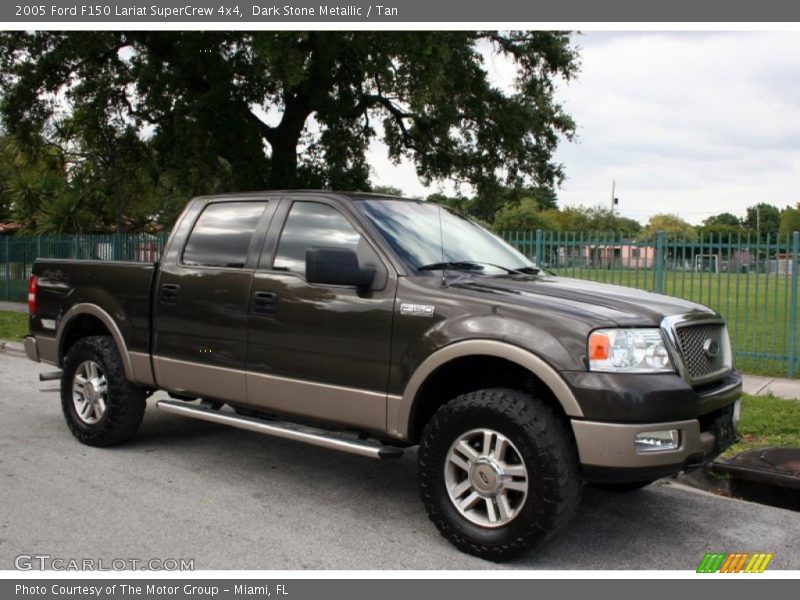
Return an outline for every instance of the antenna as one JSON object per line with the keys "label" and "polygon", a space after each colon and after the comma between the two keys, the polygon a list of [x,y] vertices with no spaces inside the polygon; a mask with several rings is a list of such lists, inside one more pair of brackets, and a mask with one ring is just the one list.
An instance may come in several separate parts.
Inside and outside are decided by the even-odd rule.
{"label": "antenna", "polygon": [[441,202],[437,202],[440,234],[441,261],[442,265],[442,277],[441,286],[444,287],[446,286],[446,277],[447,271],[445,257],[444,243],[443,232],[442,213],[442,209]]}

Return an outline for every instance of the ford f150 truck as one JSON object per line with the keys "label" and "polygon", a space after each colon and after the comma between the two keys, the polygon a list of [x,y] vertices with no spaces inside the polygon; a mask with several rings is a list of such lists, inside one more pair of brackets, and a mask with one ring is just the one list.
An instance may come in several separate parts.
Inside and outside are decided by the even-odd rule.
{"label": "ford f150 truck", "polygon": [[30,332],[24,343],[29,358],[60,367],[62,409],[71,432],[82,443],[101,447],[122,442],[136,434],[150,393],[163,389],[170,396],[156,401],[160,410],[380,459],[398,458],[406,448],[418,446],[418,476],[422,499],[433,523],[459,549],[492,560],[508,559],[548,539],[570,520],[585,482],[626,491],[704,464],[735,440],[741,380],[733,369],[731,348],[724,320],[709,308],[663,295],[554,276],[469,219],[434,203],[370,194],[283,191],[192,199],[175,225],[158,264],[38,259],[29,284]]}

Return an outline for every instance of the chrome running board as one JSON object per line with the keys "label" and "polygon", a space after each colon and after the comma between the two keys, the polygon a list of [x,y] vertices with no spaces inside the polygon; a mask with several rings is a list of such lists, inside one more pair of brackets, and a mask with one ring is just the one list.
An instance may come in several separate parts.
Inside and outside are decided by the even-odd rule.
{"label": "chrome running board", "polygon": [[271,421],[228,413],[179,401],[159,400],[156,404],[158,409],[166,412],[230,426],[254,432],[273,436],[376,459],[384,460],[400,458],[403,454],[403,449],[347,438],[324,430],[311,428],[285,422]]}

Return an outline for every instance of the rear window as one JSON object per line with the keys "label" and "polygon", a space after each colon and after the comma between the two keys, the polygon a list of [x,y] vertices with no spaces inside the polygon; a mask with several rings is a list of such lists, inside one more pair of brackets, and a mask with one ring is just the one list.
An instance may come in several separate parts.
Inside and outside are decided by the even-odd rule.
{"label": "rear window", "polygon": [[184,250],[182,260],[183,264],[193,266],[240,268],[244,267],[252,238],[258,222],[266,207],[267,202],[226,202],[210,204],[205,208],[195,224]]}

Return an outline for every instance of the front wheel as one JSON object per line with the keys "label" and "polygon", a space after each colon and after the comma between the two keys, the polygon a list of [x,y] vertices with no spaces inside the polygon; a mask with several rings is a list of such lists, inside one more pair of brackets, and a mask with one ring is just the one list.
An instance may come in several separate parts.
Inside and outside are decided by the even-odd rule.
{"label": "front wheel", "polygon": [[134,435],[142,420],[146,404],[146,391],[126,379],[121,358],[111,336],[92,336],[80,340],[73,345],[64,359],[61,387],[62,409],[70,430],[79,441],[90,446],[107,446],[124,442]]}
{"label": "front wheel", "polygon": [[443,535],[462,551],[493,561],[507,560],[523,553],[551,537],[569,521],[579,501],[582,483],[577,453],[571,434],[564,421],[545,403],[519,391],[498,388],[479,391],[459,396],[439,409],[424,431],[419,450],[419,480],[422,498],[431,519]]}

